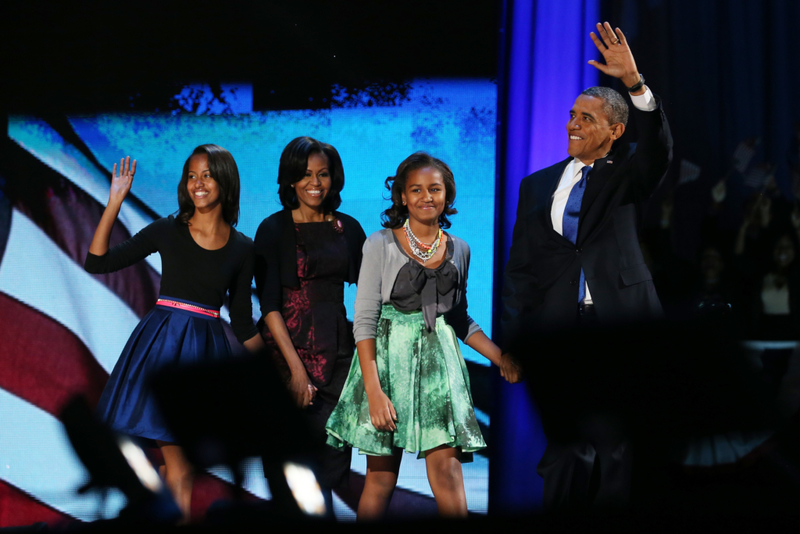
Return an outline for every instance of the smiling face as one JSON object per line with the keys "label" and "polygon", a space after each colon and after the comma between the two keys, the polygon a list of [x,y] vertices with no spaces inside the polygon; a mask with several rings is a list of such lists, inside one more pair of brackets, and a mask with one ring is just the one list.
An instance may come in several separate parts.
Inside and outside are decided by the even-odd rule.
{"label": "smiling face", "polygon": [[187,190],[190,198],[195,205],[195,209],[203,211],[211,210],[221,205],[219,185],[210,173],[207,154],[196,154],[190,158],[187,179]]}
{"label": "smiling face", "polygon": [[604,156],[609,152],[614,141],[621,136],[625,128],[621,123],[609,124],[607,115],[603,108],[603,100],[594,96],[584,95],[579,95],[570,111],[570,119],[566,126],[569,138],[568,145],[568,153],[587,165]]}
{"label": "smiling face", "polygon": [[308,156],[307,165],[304,177],[300,180],[292,185],[295,190],[296,197],[300,205],[315,211],[320,211],[324,200],[331,188],[331,176],[328,159],[323,153],[313,153]]}
{"label": "smiling face", "polygon": [[441,172],[433,167],[425,167],[409,172],[401,198],[408,208],[409,219],[426,225],[438,224],[439,217],[443,212],[446,202],[446,188]]}

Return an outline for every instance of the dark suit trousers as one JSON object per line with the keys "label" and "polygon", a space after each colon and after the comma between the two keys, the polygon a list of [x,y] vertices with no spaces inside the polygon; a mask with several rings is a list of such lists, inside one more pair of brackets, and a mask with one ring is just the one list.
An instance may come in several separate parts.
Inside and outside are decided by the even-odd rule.
{"label": "dark suit trousers", "polygon": [[[547,510],[557,512],[583,512],[587,511],[610,512],[623,509],[628,505],[630,498],[631,468],[631,447],[622,430],[621,425],[613,415],[594,415],[578,422],[579,440],[572,443],[549,442],[536,471],[544,479],[543,504]],[[577,327],[581,329],[592,329],[598,327],[596,314],[578,312]]]}

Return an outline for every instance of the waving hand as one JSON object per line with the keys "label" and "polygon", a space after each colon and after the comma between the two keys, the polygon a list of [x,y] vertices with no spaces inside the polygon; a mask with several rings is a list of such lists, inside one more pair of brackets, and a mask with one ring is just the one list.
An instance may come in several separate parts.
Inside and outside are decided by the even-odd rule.
{"label": "waving hand", "polygon": [[119,174],[117,174],[117,163],[114,164],[112,170],[112,177],[109,198],[109,204],[121,204],[131,188],[133,179],[136,171],[136,160],[134,159],[132,163],[129,156],[120,160],[119,169]]}
{"label": "waving hand", "polygon": [[117,171],[117,164],[113,164],[111,184],[108,203],[100,220],[89,249],[93,255],[101,256],[107,253],[112,227],[119,213],[122,204],[131,187],[136,169],[136,160],[131,164],[130,156],[120,160],[119,175]]}
{"label": "waving hand", "polygon": [[620,28],[612,29],[610,23],[606,22],[603,24],[597,23],[598,34],[590,33],[591,38],[605,60],[605,64],[594,60],[587,62],[606,74],[619,79],[627,87],[631,87],[639,82],[639,72],[626,38]]}

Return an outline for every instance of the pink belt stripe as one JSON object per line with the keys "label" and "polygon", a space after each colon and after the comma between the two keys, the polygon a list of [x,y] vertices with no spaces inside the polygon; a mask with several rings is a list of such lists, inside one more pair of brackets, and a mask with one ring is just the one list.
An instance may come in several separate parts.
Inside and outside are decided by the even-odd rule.
{"label": "pink belt stripe", "polygon": [[167,307],[175,308],[198,313],[215,318],[219,318],[220,314],[219,312],[186,303],[164,299],[158,299],[156,304]]}

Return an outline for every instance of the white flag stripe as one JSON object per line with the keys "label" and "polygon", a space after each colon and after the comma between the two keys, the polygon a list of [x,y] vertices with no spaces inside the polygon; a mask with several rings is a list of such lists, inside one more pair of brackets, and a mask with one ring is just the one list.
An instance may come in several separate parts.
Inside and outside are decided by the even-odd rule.
{"label": "white flag stripe", "polygon": [[[266,500],[270,500],[271,496],[264,473],[261,458],[248,458],[243,461],[242,469],[244,476],[243,486],[245,490],[257,497]],[[211,474],[231,484],[235,483],[234,482],[233,474],[229,468],[222,466],[217,466],[206,470]]]}
{"label": "white flag stripe", "polygon": [[[88,480],[88,473],[74,453],[62,424],[50,414],[0,388],[0,457],[0,478],[56,510],[85,521],[91,521],[98,518],[101,503],[96,492],[79,495],[75,491]],[[103,509],[105,517],[115,517],[126,501],[120,492],[116,490]]]}
{"label": "white flag stripe", "polygon": [[[94,198],[101,206],[105,206],[108,201],[110,183],[108,177],[103,175],[78,149],[68,143],[44,121],[35,117],[9,116],[8,135],[23,148]],[[122,205],[118,219],[128,230],[133,235],[153,221],[150,217],[135,207],[132,203],[127,202]],[[152,255],[147,258],[148,263],[159,273],[161,273],[161,258],[157,255]]]}
{"label": "white flag stripe", "polygon": [[3,260],[0,264],[0,290],[57,321],[73,332],[87,347],[104,369],[110,374],[129,336],[140,320],[126,303],[104,285],[88,274],[51,241],[47,235],[23,214],[13,209],[10,232]]}

